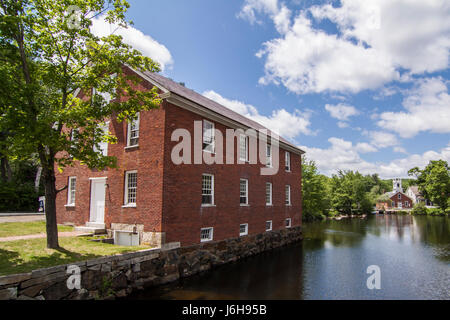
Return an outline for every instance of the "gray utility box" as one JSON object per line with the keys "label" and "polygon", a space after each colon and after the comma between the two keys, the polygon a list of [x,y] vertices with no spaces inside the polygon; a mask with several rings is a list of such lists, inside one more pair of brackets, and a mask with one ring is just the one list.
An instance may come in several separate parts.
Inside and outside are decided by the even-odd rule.
{"label": "gray utility box", "polygon": [[140,244],[139,241],[139,233],[134,233],[133,231],[119,230],[114,230],[114,243],[115,245],[126,246],[137,246]]}

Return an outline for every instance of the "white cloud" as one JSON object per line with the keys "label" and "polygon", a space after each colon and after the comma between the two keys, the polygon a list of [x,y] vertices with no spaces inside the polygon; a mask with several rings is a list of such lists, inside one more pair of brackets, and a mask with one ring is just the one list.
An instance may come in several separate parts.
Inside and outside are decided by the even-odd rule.
{"label": "white cloud", "polygon": [[348,121],[351,116],[359,115],[359,111],[354,107],[349,105],[341,104],[335,105],[325,104],[325,109],[329,112],[332,117],[341,121]]}
{"label": "white cloud", "polygon": [[[334,7],[329,4],[314,6],[299,12],[293,20],[287,12],[277,1],[247,0],[240,14],[243,17],[247,16],[249,21],[256,20],[256,13],[267,14],[273,21],[280,37],[266,42],[257,54],[260,58],[265,57],[265,74],[260,80],[261,85],[271,83],[284,85],[287,89],[298,94],[329,91],[356,92],[366,89],[375,89],[393,80],[408,81],[412,79],[410,74],[420,74],[442,70],[448,68],[448,57],[450,46],[450,7],[444,0],[431,0],[427,1],[417,0],[341,0],[342,7]],[[331,34],[320,29],[311,23],[327,19],[336,24],[339,33]],[[401,76],[399,70],[407,71]]]}
{"label": "white cloud", "polygon": [[115,24],[110,24],[106,21],[105,21],[103,16],[93,19],[92,32],[97,36],[101,37],[110,35],[111,33],[122,36],[124,43],[131,45],[134,49],[139,50],[142,54],[151,58],[160,64],[162,70],[169,68],[173,65],[173,59],[169,50],[163,45],[159,43],[148,35],[145,34],[139,30],[131,26],[125,29]]}
{"label": "white cloud", "polygon": [[307,152],[305,155],[307,158],[315,161],[320,171],[324,174],[329,175],[337,173],[337,169],[358,171],[363,174],[371,174],[378,173],[380,177],[385,179],[399,177],[407,177],[407,171],[414,167],[424,168],[428,164],[430,160],[437,160],[442,159],[446,161],[450,161],[450,144],[445,147],[438,152],[434,151],[428,151],[421,154],[416,154],[394,160],[388,163],[380,162],[369,162],[362,159],[359,154],[358,145],[354,147],[351,142],[332,137],[328,140],[331,145],[328,149],[315,148],[311,148],[304,146],[299,147]]}
{"label": "white cloud", "polygon": [[393,134],[387,132],[377,131],[372,131],[367,134],[369,135],[371,144],[379,148],[384,148],[393,146],[397,146],[399,143],[396,136]]}
{"label": "white cloud", "polygon": [[379,150],[370,144],[368,143],[357,143],[355,147],[355,149],[357,152],[364,153],[375,152]]}
{"label": "white cloud", "polygon": [[394,152],[407,154],[407,153],[406,149],[402,147],[397,146],[393,148],[393,150]]}
{"label": "white cloud", "polygon": [[377,123],[379,126],[398,133],[401,137],[410,138],[422,131],[429,131],[435,133],[450,133],[450,96],[445,82],[440,78],[419,79],[415,88],[411,90],[403,102],[403,105],[406,111],[398,112],[385,112],[380,115],[380,119]]}
{"label": "white cloud", "polygon": [[237,100],[231,100],[223,97],[219,94],[213,91],[207,91],[203,93],[204,96],[221,104],[240,114],[245,116],[257,122],[283,137],[289,139],[293,139],[300,134],[304,134],[308,135],[312,134],[310,129],[309,112],[301,112],[297,109],[291,113],[283,109],[274,110],[270,116],[261,115],[255,107]]}

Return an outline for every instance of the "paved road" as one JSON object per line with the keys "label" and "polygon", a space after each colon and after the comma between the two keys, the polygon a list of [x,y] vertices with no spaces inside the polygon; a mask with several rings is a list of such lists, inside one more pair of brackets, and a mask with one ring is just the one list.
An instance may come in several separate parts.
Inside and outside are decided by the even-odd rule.
{"label": "paved road", "polygon": [[4,216],[0,215],[0,223],[7,222],[22,222],[41,221],[45,221],[45,215],[22,215],[8,216]]}

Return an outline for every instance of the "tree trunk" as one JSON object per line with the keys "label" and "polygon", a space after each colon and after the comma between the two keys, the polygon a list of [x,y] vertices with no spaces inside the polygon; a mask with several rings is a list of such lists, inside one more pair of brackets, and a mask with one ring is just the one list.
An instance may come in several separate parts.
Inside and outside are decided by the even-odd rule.
{"label": "tree trunk", "polygon": [[[56,212],[56,197],[57,193],[56,188],[56,181],[55,174],[53,166],[43,165],[42,171],[44,172],[42,176],[45,189],[45,210],[46,222],[47,244],[47,248],[55,249],[59,248],[58,237],[57,223]],[[47,161],[50,163],[54,163],[54,161]]]}
{"label": "tree trunk", "polygon": [[36,175],[35,178],[35,191],[38,192],[39,192],[40,181],[42,172],[42,167],[40,164],[37,169]]}
{"label": "tree trunk", "polygon": [[9,164],[8,158],[5,156],[0,158],[1,179],[5,182],[11,182],[12,178],[12,173],[11,168]]}

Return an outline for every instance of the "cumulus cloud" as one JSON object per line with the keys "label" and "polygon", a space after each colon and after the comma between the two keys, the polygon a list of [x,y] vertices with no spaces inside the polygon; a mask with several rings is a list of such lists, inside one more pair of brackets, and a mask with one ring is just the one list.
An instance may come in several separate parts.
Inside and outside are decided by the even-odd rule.
{"label": "cumulus cloud", "polygon": [[373,145],[379,148],[384,148],[393,146],[397,146],[399,143],[397,137],[393,134],[387,132],[377,131],[372,131],[368,133],[368,134]]}
{"label": "cumulus cloud", "polygon": [[230,100],[213,91],[207,91],[203,93],[204,96],[221,104],[240,114],[245,116],[257,122],[283,137],[292,140],[300,134],[310,135],[312,133],[309,127],[310,123],[309,118],[311,113],[305,112],[301,112],[296,109],[293,113],[289,112],[284,109],[280,109],[274,110],[270,116],[261,115],[255,107],[237,100]]}
{"label": "cumulus cloud", "polygon": [[417,80],[417,84],[407,95],[403,102],[405,111],[399,112],[385,112],[380,114],[377,124],[379,126],[398,133],[402,138],[409,138],[413,137],[422,131],[427,131],[435,133],[450,133],[450,96],[448,93],[447,83],[441,78],[430,78]]}
{"label": "cumulus cloud", "polygon": [[428,151],[421,154],[414,154],[404,158],[400,158],[387,163],[385,162],[369,162],[361,158],[359,154],[360,150],[349,141],[333,137],[328,140],[332,146],[325,149],[300,146],[300,148],[306,151],[306,158],[316,161],[319,171],[327,175],[331,175],[337,173],[337,169],[358,171],[363,174],[371,174],[378,173],[380,177],[386,179],[398,177],[407,177],[407,171],[414,167],[424,168],[428,164],[430,160],[437,160],[442,159],[446,161],[450,161],[450,144],[445,147],[438,152],[434,151]]}
{"label": "cumulus cloud", "polygon": [[131,26],[127,28],[123,28],[115,24],[109,24],[109,22],[105,21],[103,16],[93,19],[92,32],[96,35],[101,37],[113,34],[122,36],[124,43],[131,45],[134,49],[139,50],[142,54],[151,58],[160,64],[162,70],[169,68],[173,65],[173,59],[169,50],[163,45],[159,43],[150,36]]}
{"label": "cumulus cloud", "polygon": [[[273,22],[280,36],[265,43],[256,56],[265,59],[265,75],[259,80],[261,84],[282,84],[289,90],[298,94],[337,91],[355,93],[365,89],[376,89],[394,80],[411,81],[411,75],[442,70],[448,68],[448,57],[450,46],[450,7],[445,0],[432,0],[428,1],[416,0],[405,1],[401,0],[341,0],[341,7],[334,7],[330,4],[312,6],[299,12],[295,17],[276,1],[260,0],[247,0],[239,15],[251,21],[257,21],[256,13],[267,14]],[[326,19],[335,24],[339,32],[329,33],[314,24]]]}
{"label": "cumulus cloud", "polygon": [[349,126],[347,122],[345,121],[348,121],[350,117],[360,114],[360,112],[354,107],[349,105],[341,104],[343,103],[336,105],[325,104],[325,109],[330,113],[331,117],[332,117],[339,120],[338,123],[338,127],[341,128],[345,128]]}

